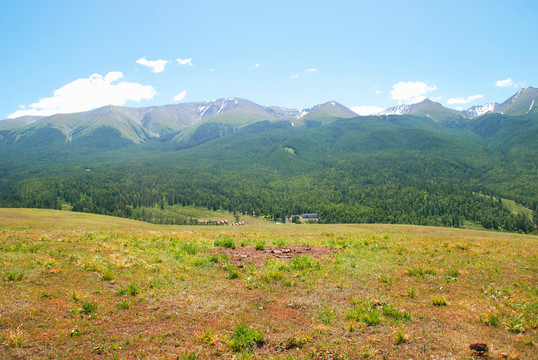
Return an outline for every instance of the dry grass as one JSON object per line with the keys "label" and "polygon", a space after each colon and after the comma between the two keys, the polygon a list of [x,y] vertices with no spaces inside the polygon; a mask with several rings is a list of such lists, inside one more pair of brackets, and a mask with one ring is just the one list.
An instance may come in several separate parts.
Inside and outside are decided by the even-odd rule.
{"label": "dry grass", "polygon": [[[509,358],[536,359],[538,315],[538,237],[513,234],[412,226],[368,225],[258,225],[239,227],[167,227],[98,216],[41,210],[2,210],[0,217],[0,358],[118,358],[192,359],[231,358],[274,359],[350,358],[430,359],[434,358],[467,359],[473,356],[469,344],[487,343],[492,358],[505,354]],[[304,255],[289,259],[271,258],[262,263],[235,262],[217,246],[221,238],[232,239],[236,249],[243,247],[322,246],[339,250],[317,258]],[[435,305],[433,299],[446,301],[446,306]]]}

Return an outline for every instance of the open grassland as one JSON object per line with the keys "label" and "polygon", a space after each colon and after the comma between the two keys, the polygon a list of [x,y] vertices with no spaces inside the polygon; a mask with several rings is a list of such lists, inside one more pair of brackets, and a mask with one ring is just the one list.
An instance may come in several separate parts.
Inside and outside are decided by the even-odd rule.
{"label": "open grassland", "polygon": [[111,217],[44,210],[0,209],[0,358],[40,359],[44,358],[185,359],[379,359],[467,359],[479,356],[479,351],[469,349],[471,344],[486,343],[489,358],[537,359],[538,293],[538,236],[414,226],[374,225],[283,225],[261,224],[240,227],[160,226]]}

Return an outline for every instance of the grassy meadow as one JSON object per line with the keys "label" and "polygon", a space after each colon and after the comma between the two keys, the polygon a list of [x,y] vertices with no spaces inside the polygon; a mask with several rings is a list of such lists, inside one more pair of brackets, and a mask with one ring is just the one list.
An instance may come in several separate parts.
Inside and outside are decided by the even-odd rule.
{"label": "grassy meadow", "polygon": [[[389,225],[281,225],[262,223],[234,227],[200,226],[161,226],[124,219],[87,214],[37,209],[0,209],[0,359],[366,359],[468,359],[480,357],[518,359],[538,359],[538,236],[431,227]],[[470,344],[485,343],[489,351],[471,350]]]}

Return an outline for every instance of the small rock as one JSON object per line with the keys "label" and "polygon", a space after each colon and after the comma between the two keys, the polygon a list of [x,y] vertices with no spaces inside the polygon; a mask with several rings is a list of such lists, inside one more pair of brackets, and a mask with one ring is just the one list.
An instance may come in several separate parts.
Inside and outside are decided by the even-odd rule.
{"label": "small rock", "polygon": [[489,350],[487,344],[483,343],[477,343],[469,345],[469,348],[474,351],[475,351],[477,356],[484,356],[488,351]]}

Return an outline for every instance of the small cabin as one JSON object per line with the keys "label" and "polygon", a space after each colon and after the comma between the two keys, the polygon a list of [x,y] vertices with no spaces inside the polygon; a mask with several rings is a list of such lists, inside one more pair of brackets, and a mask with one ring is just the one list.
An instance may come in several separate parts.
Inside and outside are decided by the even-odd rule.
{"label": "small cabin", "polygon": [[301,220],[306,221],[318,221],[319,219],[319,217],[317,213],[309,213],[307,214],[303,214],[300,216]]}

